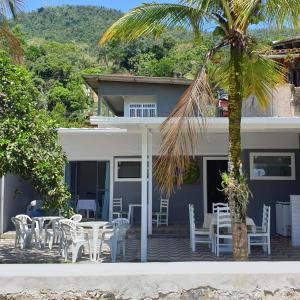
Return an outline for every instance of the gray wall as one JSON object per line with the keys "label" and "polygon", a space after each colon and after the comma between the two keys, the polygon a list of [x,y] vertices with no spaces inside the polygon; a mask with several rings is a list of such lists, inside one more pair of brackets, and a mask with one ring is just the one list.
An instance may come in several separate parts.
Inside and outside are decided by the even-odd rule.
{"label": "gray wall", "polygon": [[4,195],[3,228],[3,232],[5,232],[13,229],[13,225],[11,221],[11,217],[16,216],[14,215],[26,213],[26,209],[28,204],[33,199],[34,193],[33,188],[26,182],[22,180],[17,176],[8,173],[5,177]]}
{"label": "gray wall", "polygon": [[122,82],[101,82],[101,87],[99,91],[100,95],[137,95],[153,95],[157,97],[157,111],[158,117],[164,117],[168,116],[178,101],[180,97],[188,87],[187,85],[163,84],[134,83]]}
{"label": "gray wall", "polygon": [[263,204],[270,205],[271,207],[271,231],[274,235],[276,228],[276,222],[275,205],[277,201],[289,201],[289,195],[294,194],[300,194],[300,153],[298,149],[292,150],[284,150],[284,149],[273,151],[262,149],[264,150],[244,150],[243,153],[244,168],[248,178],[250,178],[249,159],[249,152],[294,152],[295,154],[296,176],[296,180],[249,180],[249,186],[254,197],[250,200],[248,208],[248,216],[253,218],[256,224],[260,225],[262,220],[262,212]]}
{"label": "gray wall", "polygon": [[[275,233],[276,226],[275,201],[289,201],[289,194],[300,194],[300,153],[298,149],[290,150],[280,149],[272,152],[295,152],[296,174],[296,180],[249,180],[249,185],[254,197],[250,200],[248,208],[248,216],[254,219],[256,225],[261,225],[263,203],[271,206],[271,233]],[[188,225],[188,204],[191,203],[195,205],[196,221],[200,225],[203,221],[203,157],[198,157],[200,173],[200,179],[198,183],[183,185],[181,189],[171,196],[170,201],[169,218],[170,224],[183,224]],[[141,202],[141,182],[114,182],[114,197],[123,196],[124,210],[128,210],[128,204]],[[248,178],[250,173],[249,166],[249,152],[271,152],[273,151],[264,149],[262,150],[243,150],[243,162],[244,170]],[[160,194],[154,183],[153,194],[153,211],[159,211]],[[135,213],[136,220],[141,216],[137,213]]]}

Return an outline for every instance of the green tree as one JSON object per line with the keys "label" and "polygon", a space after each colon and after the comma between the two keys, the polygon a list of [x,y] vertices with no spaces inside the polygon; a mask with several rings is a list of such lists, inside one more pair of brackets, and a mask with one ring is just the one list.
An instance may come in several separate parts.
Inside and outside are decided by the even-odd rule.
{"label": "green tree", "polygon": [[[159,28],[173,28],[179,25],[191,28],[194,34],[195,43],[201,42],[201,29],[207,19],[216,27],[214,32],[219,40],[208,53],[206,61],[211,60],[214,53],[225,47],[228,49],[228,59],[221,69],[223,76],[223,83],[228,86],[229,102],[229,145],[228,184],[224,187],[229,201],[232,222],[233,252],[234,258],[238,260],[244,260],[248,259],[246,216],[248,198],[244,191],[248,192],[248,187],[243,174],[241,160],[241,121],[242,101],[251,94],[256,96],[259,104],[265,107],[272,88],[277,84],[283,82],[284,78],[283,70],[275,63],[264,57],[259,55],[255,41],[249,34],[249,26],[263,21],[280,27],[284,24],[299,26],[300,6],[298,0],[267,0],[263,1],[255,0],[183,0],[176,4],[161,4],[155,3],[142,5],[130,11],[111,26],[101,38],[100,43],[105,43],[110,40],[116,38],[128,41],[147,35],[155,34]],[[205,117],[206,104],[213,99],[205,70],[206,63],[204,63],[190,89],[182,96],[174,110],[164,124],[162,131],[162,142],[159,158],[156,167],[156,174],[167,190],[172,192],[174,185],[174,175],[177,169],[186,170],[191,156],[183,151],[190,148],[192,157],[198,140],[199,132],[195,126],[202,129],[204,123],[196,116]],[[177,182],[179,186],[182,182],[182,176],[178,176]],[[173,122],[175,117],[178,122]]]}
{"label": "green tree", "polygon": [[9,172],[20,175],[24,180],[29,180],[40,195],[45,198],[48,207],[60,209],[65,209],[70,195],[66,187],[63,182],[64,176],[64,166],[66,161],[66,157],[57,141],[58,135],[56,128],[56,123],[50,118],[46,111],[41,110],[37,110],[38,102],[38,92],[34,86],[30,74],[22,67],[11,64],[9,58],[2,52],[0,55],[0,177]]}

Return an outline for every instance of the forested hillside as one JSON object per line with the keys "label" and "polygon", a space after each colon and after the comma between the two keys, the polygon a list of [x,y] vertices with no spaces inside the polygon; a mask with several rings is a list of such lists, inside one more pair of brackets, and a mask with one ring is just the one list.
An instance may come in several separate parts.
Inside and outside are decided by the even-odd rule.
{"label": "forested hillside", "polygon": [[121,12],[116,10],[92,6],[61,6],[59,7],[49,7],[41,8],[36,11],[25,13],[21,13],[18,17],[18,22],[22,27],[27,38],[41,38],[47,40],[61,42],[74,42],[85,43],[89,45],[96,45],[96,41],[106,28],[121,16]]}
{"label": "forested hillside", "polygon": [[[93,109],[93,101],[83,86],[82,73],[128,73],[144,76],[173,76],[193,78],[201,65],[207,52],[214,43],[216,36],[211,32],[204,33],[202,43],[194,44],[192,40],[192,35],[183,29],[164,32],[160,38],[154,39],[150,37],[127,43],[112,41],[102,47],[97,46],[97,41],[105,30],[122,15],[119,11],[100,7],[84,6],[62,6],[42,8],[33,12],[20,14],[16,23],[11,24],[13,31],[19,38],[23,44],[25,65],[32,75],[36,88],[40,92],[41,106],[45,108],[54,119],[62,126],[84,126],[88,124],[88,118]],[[279,32],[265,29],[252,31],[252,35],[257,39],[261,48],[271,48],[271,41],[297,35],[298,33],[289,29],[285,29]],[[208,65],[208,74],[213,87],[217,86],[218,78],[215,72],[218,65],[222,64],[222,60],[226,55],[226,51],[220,55],[215,56],[212,64]]]}

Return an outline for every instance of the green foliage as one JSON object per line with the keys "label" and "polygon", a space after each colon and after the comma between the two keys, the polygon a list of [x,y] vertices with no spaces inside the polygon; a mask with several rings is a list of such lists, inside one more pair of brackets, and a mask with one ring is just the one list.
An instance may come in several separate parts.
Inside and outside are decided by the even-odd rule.
{"label": "green foliage", "polygon": [[63,171],[66,159],[61,147],[57,142],[58,135],[56,128],[56,123],[50,118],[46,111],[36,109],[39,102],[38,96],[38,92],[34,85],[30,74],[22,67],[12,65],[6,55],[2,52],[0,55],[0,176],[9,172],[20,175],[24,180],[30,180],[38,193],[45,198],[47,206],[52,208],[63,209],[67,207],[66,202],[70,196],[66,186],[62,183],[64,176]]}
{"label": "green foliage", "polygon": [[83,43],[96,46],[96,42],[105,29],[122,15],[118,10],[108,9],[102,7],[88,6],[68,6],[50,7],[42,7],[36,11],[28,13],[22,13],[18,15],[18,24],[21,24],[28,39],[34,37],[50,41],[56,41],[62,43],[68,42]]}

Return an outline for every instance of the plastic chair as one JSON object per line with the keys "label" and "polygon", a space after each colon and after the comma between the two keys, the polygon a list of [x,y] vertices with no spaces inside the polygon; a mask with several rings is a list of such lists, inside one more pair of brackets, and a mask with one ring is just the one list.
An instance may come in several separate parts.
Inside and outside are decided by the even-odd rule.
{"label": "plastic chair", "polygon": [[80,259],[82,252],[83,254],[86,246],[87,246],[89,251],[90,257],[91,259],[91,254],[89,241],[87,235],[84,233],[83,228],[77,226],[77,225],[74,221],[66,219],[62,219],[64,220],[60,220],[60,225],[63,233],[62,238],[61,244],[62,250],[62,255],[64,256],[65,260],[68,260],[68,253],[70,248],[71,248],[72,256],[72,262],[74,263],[76,262],[79,257]]}
{"label": "plastic chair", "polygon": [[266,206],[264,205],[263,209],[262,226],[256,228],[256,232],[254,233],[248,233],[248,251],[249,255],[251,252],[251,246],[256,245],[262,246],[264,251],[266,252],[266,250],[269,256],[271,254],[270,233],[270,226],[271,208],[270,206]]}
{"label": "plastic chair", "polygon": [[61,235],[60,226],[60,222],[63,218],[58,217],[57,219],[54,219],[49,222],[45,227],[45,236],[44,245],[47,245],[48,242],[49,248],[51,251],[53,244],[58,244],[60,241]]}
{"label": "plastic chair", "polygon": [[120,198],[113,198],[113,199],[112,216],[114,220],[114,216],[116,216],[116,218],[123,218],[124,214],[126,216],[128,216],[128,212],[127,211],[123,211],[123,201],[122,197],[118,197]]}
{"label": "plastic chair", "polygon": [[152,223],[155,224],[156,224],[157,228],[160,225],[164,225],[168,226],[169,212],[169,199],[161,199],[160,202],[160,211],[158,212],[153,213],[153,219]]}
{"label": "plastic chair", "polygon": [[212,243],[210,232],[209,228],[196,228],[195,223],[194,209],[194,205],[193,204],[189,204],[189,211],[190,231],[190,240],[191,248],[193,252],[196,250],[196,243],[202,243],[207,244],[210,246]]}
{"label": "plastic chair", "polygon": [[224,208],[218,206],[217,211],[217,229],[214,242],[215,250],[216,255],[219,256],[220,251],[220,247],[225,247],[223,248],[230,246],[230,244],[225,242],[227,241],[231,241],[231,245],[232,245],[231,221],[231,220],[229,212],[224,212]]}
{"label": "plastic chair", "polygon": [[228,203],[224,203],[220,202],[218,203],[213,203],[213,213],[217,213],[218,208],[219,208],[224,212],[229,212],[229,205]]}
{"label": "plastic chair", "polygon": [[74,215],[69,219],[77,223],[79,223],[82,219],[82,215],[80,214],[76,214]]}
{"label": "plastic chair", "polygon": [[32,235],[32,230],[25,225],[21,220],[15,217],[12,217],[11,220],[12,221],[14,225],[16,230],[15,243],[15,248],[20,244],[21,249],[23,249],[29,246],[31,242],[33,234]]}

